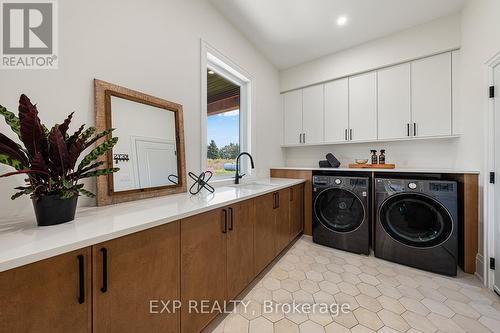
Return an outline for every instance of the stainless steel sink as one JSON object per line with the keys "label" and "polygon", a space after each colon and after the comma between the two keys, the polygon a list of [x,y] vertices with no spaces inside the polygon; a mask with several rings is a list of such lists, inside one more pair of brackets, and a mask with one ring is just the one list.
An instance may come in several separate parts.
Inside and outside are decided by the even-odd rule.
{"label": "stainless steel sink", "polygon": [[266,183],[241,183],[243,184],[233,185],[229,185],[229,187],[236,188],[244,190],[248,190],[255,191],[271,189],[277,185]]}

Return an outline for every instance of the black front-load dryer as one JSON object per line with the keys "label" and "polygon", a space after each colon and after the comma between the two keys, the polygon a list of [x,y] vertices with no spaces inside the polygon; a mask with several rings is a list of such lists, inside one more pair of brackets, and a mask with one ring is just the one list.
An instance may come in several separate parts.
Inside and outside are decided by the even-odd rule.
{"label": "black front-load dryer", "polygon": [[316,243],[339,249],[356,253],[369,254],[369,223],[370,219],[369,206],[369,178],[361,177],[343,177],[337,176],[315,175],[313,178],[313,241]]}
{"label": "black front-load dryer", "polygon": [[375,181],[377,213],[375,227],[375,256],[384,259],[417,268],[442,274],[453,276],[457,274],[458,243],[457,212],[457,183],[452,181],[419,180],[385,179],[376,178]]}

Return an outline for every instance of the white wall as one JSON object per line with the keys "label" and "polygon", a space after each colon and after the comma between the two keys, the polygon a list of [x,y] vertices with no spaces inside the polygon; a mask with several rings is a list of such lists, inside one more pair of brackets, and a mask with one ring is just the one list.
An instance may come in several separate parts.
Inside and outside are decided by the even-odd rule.
{"label": "white wall", "polygon": [[460,14],[446,17],[415,27],[342,51],[284,70],[280,72],[281,91],[286,91],[313,84],[393,64],[460,47]]}
{"label": "white wall", "polygon": [[[283,163],[282,152],[280,148],[281,134],[274,129],[274,124],[281,123],[278,71],[205,0],[152,0],[148,1],[128,0],[65,0],[59,2],[60,61],[58,70],[1,71],[0,76],[0,103],[13,110],[17,110],[17,101],[21,93],[26,93],[39,107],[43,121],[48,124],[62,121],[69,112],[76,111],[73,129],[81,123],[94,124],[93,78],[97,78],[182,104],[184,108],[184,115],[187,171],[199,171],[201,150],[200,124],[200,38],[204,39],[255,77],[255,103],[253,113],[254,156],[258,175],[268,175],[270,165],[279,165]],[[32,214],[31,203],[25,198],[11,202],[10,195],[14,193],[13,187],[22,183],[22,177],[14,179],[0,179],[0,217],[9,217],[21,214]],[[0,120],[0,131],[8,134],[8,127]],[[0,167],[0,172],[7,171],[5,167]],[[93,204],[92,200],[83,204]]]}

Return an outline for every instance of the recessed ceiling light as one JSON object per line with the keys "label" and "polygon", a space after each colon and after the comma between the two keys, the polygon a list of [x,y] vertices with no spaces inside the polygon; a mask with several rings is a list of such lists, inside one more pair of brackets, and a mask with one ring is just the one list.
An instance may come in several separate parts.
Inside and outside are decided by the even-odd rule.
{"label": "recessed ceiling light", "polygon": [[215,72],[211,70],[208,70],[208,74],[212,75],[216,73]]}
{"label": "recessed ceiling light", "polygon": [[338,26],[342,26],[346,24],[348,20],[346,16],[341,16],[337,18],[337,22],[336,20]]}

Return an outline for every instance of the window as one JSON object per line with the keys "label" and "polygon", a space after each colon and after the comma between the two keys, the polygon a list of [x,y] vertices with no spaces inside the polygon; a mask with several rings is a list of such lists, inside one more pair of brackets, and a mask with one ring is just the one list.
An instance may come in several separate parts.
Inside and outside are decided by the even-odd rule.
{"label": "window", "polygon": [[226,79],[214,70],[208,68],[207,73],[207,169],[212,172],[219,178],[230,177],[234,176],[236,168],[236,158],[240,152],[240,86]]}
{"label": "window", "polygon": [[[201,93],[202,99],[202,130],[201,169],[212,171],[216,180],[233,178],[236,170],[236,157],[243,151],[251,153],[250,136],[251,81],[248,74],[206,43],[202,42],[202,89]],[[251,171],[248,158],[240,161],[241,172],[250,175]]]}

